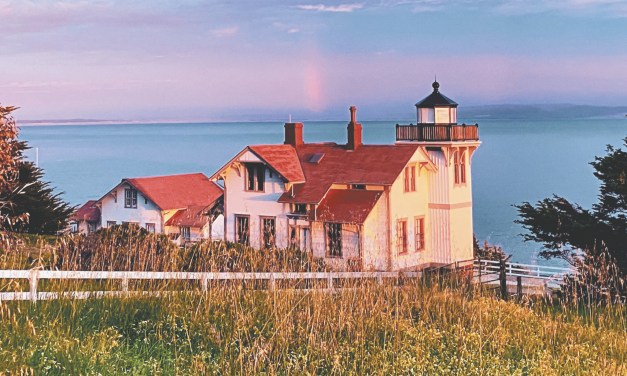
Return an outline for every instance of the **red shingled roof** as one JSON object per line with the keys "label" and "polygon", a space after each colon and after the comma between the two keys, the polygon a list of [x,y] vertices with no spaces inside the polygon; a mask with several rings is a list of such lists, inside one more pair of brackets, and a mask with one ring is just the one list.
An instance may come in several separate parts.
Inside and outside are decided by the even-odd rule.
{"label": "red shingled roof", "polygon": [[203,215],[202,212],[205,206],[198,206],[194,205],[187,208],[188,209],[180,210],[169,219],[165,224],[165,226],[173,226],[196,227],[201,228],[208,222],[208,217]]}
{"label": "red shingled roof", "polygon": [[123,179],[123,182],[127,182],[133,186],[154,203],[162,210],[181,209],[186,208],[192,205],[205,207],[211,204],[223,195],[223,189],[202,173],[195,173],[193,174],[186,174],[154,177]]}
{"label": "red shingled roof", "polygon": [[289,182],[294,183],[301,183],[305,182],[305,176],[303,172],[299,158],[293,146],[285,144],[278,144],[276,145],[255,145],[247,147],[211,176],[211,179],[218,179],[221,173],[235,162],[242,155],[249,150],[274,169],[278,173]]}
{"label": "red shingled roof", "polygon": [[[320,202],[333,183],[384,185],[391,185],[402,171],[419,146],[415,145],[361,145],[354,151],[349,150],[344,145],[326,144],[304,144],[296,149],[300,161],[306,178],[306,183],[294,185],[293,194],[289,191],[284,193],[277,201],[282,202],[311,203],[316,204]],[[309,163],[313,155],[321,152],[325,156],[317,163]]]}
{"label": "red shingled roof", "polygon": [[100,220],[100,211],[98,207],[92,206],[97,202],[94,200],[89,200],[83,205],[72,215],[71,219],[76,221],[80,221],[97,222]]}
{"label": "red shingled roof", "polygon": [[318,219],[328,222],[347,223],[351,223],[360,224],[364,222],[382,194],[382,191],[352,190],[338,190],[334,189],[329,191],[318,207],[317,212]]}
{"label": "red shingled roof", "polygon": [[273,168],[282,176],[290,182],[295,183],[301,183],[305,182],[305,178],[302,167],[295,149],[290,145],[281,144],[277,145],[259,145],[249,146],[250,149]]}

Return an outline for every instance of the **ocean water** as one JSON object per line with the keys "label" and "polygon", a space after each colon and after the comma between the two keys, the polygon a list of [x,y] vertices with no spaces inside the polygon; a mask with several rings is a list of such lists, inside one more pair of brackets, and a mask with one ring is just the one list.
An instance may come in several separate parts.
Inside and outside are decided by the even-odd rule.
{"label": "ocean water", "polygon": [[[523,230],[514,223],[518,213],[512,205],[526,201],[533,202],[557,194],[588,208],[596,200],[599,184],[589,163],[597,155],[603,155],[608,144],[620,147],[627,133],[627,119],[561,120],[489,120],[459,119],[467,123],[478,122],[482,144],[472,158],[474,230],[478,239],[502,246],[505,252],[513,254],[513,261],[553,264],[557,262],[538,259],[536,255],[540,247],[533,243],[524,243],[519,235]],[[202,172],[209,176],[248,144],[283,143],[283,123],[266,123],[242,122],[234,123],[156,124],[26,126],[21,129],[20,138],[39,150],[39,166],[45,170],[45,179],[64,193],[62,197],[73,205],[79,205],[90,199],[98,199],[123,178],[197,172]],[[306,142],[332,141],[346,143],[346,122],[313,122],[304,122],[304,137]],[[395,141],[395,121],[363,121],[363,143],[390,144]],[[26,154],[33,161],[36,154],[33,149]]]}

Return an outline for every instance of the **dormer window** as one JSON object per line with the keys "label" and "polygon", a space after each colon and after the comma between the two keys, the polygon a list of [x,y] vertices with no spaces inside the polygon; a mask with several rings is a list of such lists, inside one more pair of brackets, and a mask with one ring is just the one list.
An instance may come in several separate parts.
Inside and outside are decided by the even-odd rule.
{"label": "dormer window", "polygon": [[137,208],[137,190],[133,189],[125,189],[125,208]]}
{"label": "dormer window", "polygon": [[246,177],[246,191],[255,191],[262,192],[264,191],[265,171],[265,165],[260,163],[248,163],[245,165]]}
{"label": "dormer window", "polygon": [[295,214],[307,214],[307,204],[292,204],[292,213]]}

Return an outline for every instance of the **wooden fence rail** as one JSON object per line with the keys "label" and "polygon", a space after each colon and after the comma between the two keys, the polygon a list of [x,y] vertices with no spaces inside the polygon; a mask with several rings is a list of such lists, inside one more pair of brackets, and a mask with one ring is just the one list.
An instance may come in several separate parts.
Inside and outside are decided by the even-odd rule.
{"label": "wooden fence rail", "polygon": [[[34,302],[41,300],[54,299],[64,295],[76,298],[83,298],[94,296],[118,295],[128,293],[128,281],[133,280],[200,280],[202,290],[207,292],[209,281],[222,280],[240,281],[249,280],[268,280],[270,290],[276,288],[276,280],[326,280],[328,290],[333,288],[334,280],[361,279],[377,279],[378,283],[382,284],[384,278],[419,277],[421,272],[287,272],[283,273],[261,272],[207,272],[203,273],[189,272],[136,272],[114,271],[57,271],[35,270],[0,270],[0,279],[27,279],[29,283],[29,292],[8,292],[0,293],[0,300],[30,300]],[[64,293],[48,292],[38,292],[37,288],[39,279],[78,280],[121,280],[121,291],[102,291],[88,292],[84,291]],[[131,292],[135,294],[156,294],[153,292]]]}
{"label": "wooden fence rail", "polygon": [[[402,272],[284,272],[280,273],[268,272],[139,272],[117,271],[59,271],[37,270],[0,270],[0,279],[23,279],[29,281],[29,292],[0,292],[0,301],[15,300],[28,300],[32,301],[56,299],[63,296],[72,298],[83,299],[91,297],[137,295],[160,295],[169,292],[129,291],[128,287],[131,280],[159,280],[174,281],[193,280],[200,281],[201,291],[208,291],[210,281],[268,281],[269,290],[277,289],[276,280],[325,280],[327,289],[334,290],[334,280],[375,279],[382,285],[384,279],[407,277],[413,278],[422,276],[422,271]],[[517,277],[520,290],[520,278],[541,279],[544,284],[557,283],[566,275],[574,273],[573,269],[525,264],[506,263],[504,273],[500,262],[488,260],[463,260],[435,269],[447,269],[451,271],[466,270],[471,271],[472,278],[478,278],[478,283],[489,283],[494,282],[507,283],[506,277]],[[84,291],[62,292],[38,292],[38,280],[120,280],[120,291]]]}

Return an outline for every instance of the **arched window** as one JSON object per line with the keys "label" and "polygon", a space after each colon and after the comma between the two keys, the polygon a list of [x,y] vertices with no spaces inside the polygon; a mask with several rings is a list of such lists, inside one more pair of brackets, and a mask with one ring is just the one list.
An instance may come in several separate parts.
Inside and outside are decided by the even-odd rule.
{"label": "arched window", "polygon": [[465,161],[466,157],[466,153],[464,152],[462,152],[460,158],[460,182],[462,183],[466,183],[466,165]]}
{"label": "arched window", "polygon": [[453,155],[454,165],[454,178],[455,184],[460,184],[460,163],[459,152],[455,151]]}

